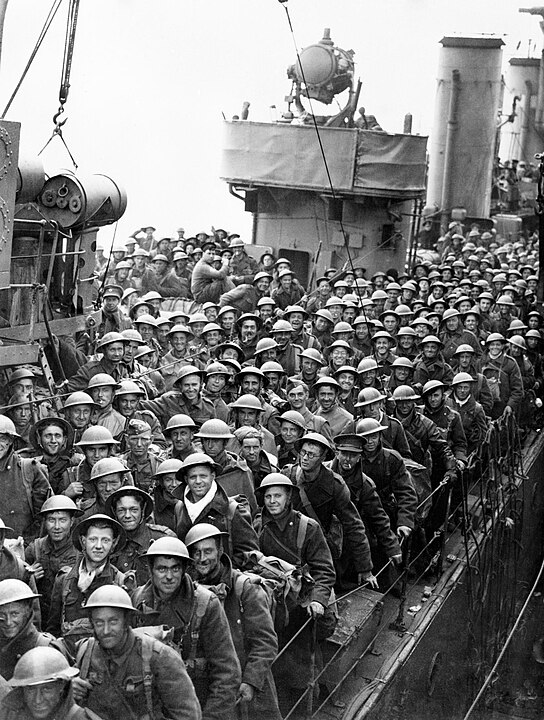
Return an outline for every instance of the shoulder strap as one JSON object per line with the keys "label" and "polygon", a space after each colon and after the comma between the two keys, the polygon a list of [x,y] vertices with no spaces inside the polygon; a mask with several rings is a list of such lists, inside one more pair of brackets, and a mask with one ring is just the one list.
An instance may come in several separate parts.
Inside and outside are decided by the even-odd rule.
{"label": "shoulder strap", "polygon": [[196,606],[190,623],[191,637],[191,645],[188,660],[195,660],[197,656],[197,651],[201,624],[202,620],[205,615],[212,596],[211,592],[202,592],[203,588],[199,588],[198,584],[195,588],[195,598]]}
{"label": "shoulder strap", "polygon": [[302,485],[297,485],[299,493],[302,504],[308,515],[310,517],[316,521],[321,525],[320,521]]}
{"label": "shoulder strap", "polygon": [[151,659],[155,644],[155,640],[145,638],[140,636],[139,640],[141,647],[142,655],[143,677],[144,690],[146,699],[146,703],[149,717],[154,717],[154,712],[152,694],[152,684],[153,676],[151,668]]}
{"label": "shoulder strap", "polygon": [[309,524],[307,517],[301,514],[299,520],[299,525],[297,533],[297,550],[301,558],[302,556],[302,551],[306,537]]}
{"label": "shoulder strap", "polygon": [[235,576],[234,589],[238,602],[241,614],[244,610],[242,600],[242,595],[244,586],[247,581],[251,582],[251,578],[240,573]]}
{"label": "shoulder strap", "polygon": [[76,659],[76,664],[80,669],[79,677],[85,680],[88,676],[93,651],[95,643],[95,639],[93,636],[82,641],[77,650]]}

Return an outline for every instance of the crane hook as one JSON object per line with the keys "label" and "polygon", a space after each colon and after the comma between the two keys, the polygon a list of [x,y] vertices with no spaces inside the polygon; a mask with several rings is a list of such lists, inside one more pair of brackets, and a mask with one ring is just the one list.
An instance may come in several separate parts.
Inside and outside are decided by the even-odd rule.
{"label": "crane hook", "polygon": [[62,121],[58,119],[62,116],[63,112],[64,114],[64,109],[63,105],[61,105],[58,110],[53,117],[53,122],[55,126],[55,131],[58,132],[62,126],[66,123],[68,118],[66,116]]}

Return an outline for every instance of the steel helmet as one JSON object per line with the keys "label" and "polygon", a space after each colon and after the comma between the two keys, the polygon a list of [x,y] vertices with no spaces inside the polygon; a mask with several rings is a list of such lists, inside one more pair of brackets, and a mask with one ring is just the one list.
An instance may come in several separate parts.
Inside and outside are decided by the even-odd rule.
{"label": "steel helmet", "polygon": [[487,337],[485,341],[486,345],[491,344],[489,343],[497,341],[499,342],[506,343],[506,340],[502,334],[497,332],[493,332],[495,333],[492,333]]}
{"label": "steel helmet", "polygon": [[18,579],[10,578],[8,579],[0,580],[0,606],[2,606],[10,603],[28,600],[30,601],[41,596],[41,595],[34,593],[28,584]]}
{"label": "steel helmet", "polygon": [[77,550],[82,551],[82,548],[80,540],[81,538],[93,524],[108,524],[112,529],[114,534],[114,538],[119,538],[124,539],[125,535],[125,531],[119,522],[110,516],[104,514],[98,513],[81,520],[75,527],[72,532],[72,540],[74,545]]}
{"label": "steel helmet", "polygon": [[356,434],[362,437],[368,436],[377,433],[381,432],[387,429],[387,427],[380,424],[377,420],[370,418],[366,418],[358,421],[356,427]]}
{"label": "steel helmet", "polygon": [[306,429],[306,422],[302,414],[297,411],[292,410],[288,410],[281,415],[278,419],[280,424],[285,421],[290,423],[296,426],[305,431]]}
{"label": "steel helmet", "polygon": [[353,327],[349,323],[342,321],[337,322],[332,331],[331,334],[334,335],[342,333],[349,333],[353,332]]}
{"label": "steel helmet", "polygon": [[335,456],[333,448],[327,438],[318,432],[309,432],[295,442],[295,448],[299,453],[303,444],[307,442],[318,444],[326,449],[325,461],[328,460],[332,460]]}
{"label": "steel helmet", "polygon": [[221,466],[216,463],[211,457],[204,453],[197,452],[189,455],[183,462],[182,466],[178,472],[178,478],[182,479],[188,469],[192,467],[203,465],[208,466],[216,473],[221,469]]}
{"label": "steel helmet", "polygon": [[234,437],[227,423],[219,419],[210,419],[203,423],[199,431],[195,433],[195,437],[202,438],[227,440]]}
{"label": "steel helmet", "polygon": [[[413,312],[409,306],[404,304],[401,304],[397,305],[396,310],[397,315],[401,317],[406,316],[413,315]],[[404,288],[406,286],[403,286],[403,290]]]}
{"label": "steel helmet", "polygon": [[167,332],[167,336],[169,337],[176,333],[181,333],[192,337],[194,334],[192,330],[186,326],[182,324],[176,324]]}
{"label": "steel helmet", "polygon": [[241,371],[236,375],[236,381],[240,383],[244,376],[253,375],[259,378],[263,383],[268,382],[268,380],[264,374],[261,369],[260,369],[255,366],[246,366],[242,367]]}
{"label": "steel helmet", "polygon": [[391,344],[395,344],[395,340],[391,334],[384,330],[378,330],[370,339],[370,340],[373,344],[376,340],[383,338],[383,339],[387,339]]}
{"label": "steel helmet", "polygon": [[394,316],[397,320],[399,319],[399,315],[395,309],[388,309],[381,313],[379,317],[379,320],[383,322],[384,318],[388,316]]}
{"label": "steel helmet", "polygon": [[122,335],[118,332],[108,332],[98,341],[96,346],[97,350],[101,349],[107,345],[117,342],[127,344],[128,340]]}
{"label": "steel helmet", "polygon": [[225,332],[223,328],[219,325],[216,323],[212,322],[208,322],[204,327],[202,331],[202,335],[204,335],[208,332],[217,331],[224,333]]}
{"label": "steel helmet", "polygon": [[255,492],[260,494],[264,494],[264,490],[268,487],[275,486],[282,486],[286,487],[291,488],[295,487],[290,479],[285,475],[276,471],[265,476],[262,481],[258,488],[256,488]]}
{"label": "steel helmet", "polygon": [[120,444],[113,437],[110,431],[105,427],[97,425],[86,429],[83,433],[80,441],[76,443],[76,447],[83,447],[97,445],[115,445]]}
{"label": "steel helmet", "polygon": [[155,477],[160,477],[169,474],[176,474],[178,470],[182,467],[183,461],[174,458],[170,458],[161,462],[157,468],[155,473]]}
{"label": "steel helmet", "polygon": [[148,558],[158,556],[175,557],[182,558],[187,560],[191,560],[186,546],[182,541],[174,537],[166,536],[157,539],[150,545],[146,553],[145,553]]}
{"label": "steel helmet", "polygon": [[497,306],[498,305],[505,305],[513,307],[515,304],[511,298],[507,295],[500,295],[496,301]]}
{"label": "steel helmet", "polygon": [[197,427],[195,423],[191,417],[185,414],[176,414],[171,417],[168,421],[166,428],[164,430],[164,434],[169,434],[172,430],[180,428],[195,428]]}
{"label": "steel helmet", "polygon": [[351,355],[354,351],[351,345],[347,341],[343,340],[333,340],[335,341],[329,345],[329,352],[336,348],[340,348],[344,349]]}
{"label": "steel helmet", "polygon": [[353,366],[349,365],[342,365],[333,373],[333,377],[336,379],[341,374],[345,373],[349,373],[356,377],[358,375],[357,371]]}
{"label": "steel helmet", "polygon": [[542,336],[539,330],[533,329],[529,329],[531,330],[528,330],[525,337],[528,338],[535,338],[541,341],[542,337]]}
{"label": "steel helmet", "polygon": [[474,383],[475,381],[473,377],[469,374],[465,372],[460,372],[455,375],[450,385],[453,386],[463,383]]}
{"label": "steel helmet", "polygon": [[325,304],[325,307],[328,308],[332,306],[343,305],[344,305],[344,301],[343,298],[337,297],[336,295],[332,295],[332,296],[328,298]]}
{"label": "steel helmet", "polygon": [[397,337],[404,336],[417,337],[417,334],[413,328],[414,327],[404,326],[397,331]]}
{"label": "steel helmet", "polygon": [[449,308],[444,311],[444,312],[441,319],[441,323],[453,317],[460,317],[460,313],[457,309],[453,308]]}
{"label": "steel helmet", "polygon": [[276,305],[275,301],[271,298],[266,296],[262,298],[257,302],[257,308],[258,308],[269,305],[274,306]]}
{"label": "steel helmet", "polygon": [[71,667],[62,653],[50,646],[37,646],[24,653],[16,663],[12,677],[8,684],[14,687],[27,687],[61,680],[68,681],[79,674],[79,668]]}
{"label": "steel helmet", "polygon": [[64,419],[56,416],[49,416],[44,418],[39,419],[32,427],[29,434],[29,439],[34,448],[41,449],[39,442],[38,435],[43,429],[49,425],[55,425],[61,428],[65,437],[66,447],[71,448],[73,441],[74,431],[72,425]]}
{"label": "steel helmet", "polygon": [[201,370],[195,366],[187,364],[181,368],[176,379],[174,383],[174,387],[183,379],[191,375],[195,375],[199,377],[202,382],[205,378],[205,372]]}
{"label": "steel helmet", "polygon": [[8,384],[14,384],[23,379],[31,378],[32,380],[36,380],[36,375],[30,369],[26,368],[21,368],[12,372],[9,379]]}
{"label": "steel helmet", "polygon": [[289,305],[284,311],[284,317],[288,317],[290,314],[294,313],[298,313],[302,314],[306,317],[308,317],[308,313],[302,306],[298,305]]}
{"label": "steel helmet", "polygon": [[112,493],[106,500],[106,512],[114,516],[114,510],[116,502],[119,498],[129,495],[134,496],[141,500],[143,503],[142,518],[144,519],[151,515],[153,508],[153,499],[148,493],[134,485],[125,485]]}
{"label": "steel helmet", "polygon": [[16,431],[15,425],[12,420],[8,417],[4,415],[0,415],[0,434],[4,434],[9,435],[15,437],[20,437]]}
{"label": "steel helmet", "polygon": [[434,343],[438,345],[439,347],[443,347],[443,343],[442,342],[437,336],[433,335],[427,335],[422,339],[420,343],[421,345],[425,344]]}
{"label": "steel helmet", "polygon": [[334,325],[334,320],[330,311],[325,308],[323,308],[318,310],[314,313],[314,317],[319,317],[327,321],[332,325]]}
{"label": "steel helmet", "polygon": [[255,313],[250,312],[246,312],[241,315],[236,321],[236,325],[239,329],[243,323],[248,320],[252,320],[256,322],[258,328],[262,327],[262,318]]}
{"label": "steel helmet", "polygon": [[145,301],[159,300],[162,301],[162,296],[156,291],[150,291],[141,297],[142,300]]}
{"label": "steel helmet", "polygon": [[93,482],[98,480],[100,478],[111,474],[128,472],[128,468],[124,465],[122,461],[116,457],[109,457],[98,460],[92,468],[90,478]]}
{"label": "steel helmet", "polygon": [[369,371],[378,369],[378,365],[376,360],[372,357],[365,357],[358,363],[357,369],[358,375]]}
{"label": "steel helmet", "polygon": [[474,354],[475,352],[474,348],[471,345],[467,344],[460,344],[456,349],[454,353],[454,355],[458,355],[464,353],[469,353]]}
{"label": "steel helmet", "polygon": [[227,377],[227,378],[231,376],[226,366],[220,362],[213,362],[205,369],[206,377],[214,375],[223,375]]}
{"label": "steel helmet", "polygon": [[90,378],[87,388],[89,390],[96,387],[100,387],[111,386],[118,390],[119,385],[115,379],[111,375],[104,373],[99,373]]}
{"label": "steel helmet", "polygon": [[[138,331],[132,328],[129,328],[122,331],[121,330],[121,334],[127,342],[133,342],[137,343],[141,345],[145,344],[141,335]],[[134,309],[135,305],[131,308]]]}
{"label": "steel helmet", "polygon": [[161,253],[157,253],[152,259],[151,262],[163,262],[169,264],[169,260],[167,256]]}
{"label": "steel helmet", "polygon": [[508,332],[515,331],[527,330],[528,326],[519,319],[516,318],[511,321],[509,326],[508,328]]}
{"label": "steel helmet", "polygon": [[399,385],[393,392],[392,397],[394,401],[417,400],[421,399],[419,395],[408,385]]}
{"label": "steel helmet", "polygon": [[269,350],[278,348],[279,346],[277,342],[272,338],[266,337],[259,340],[256,346],[254,354],[257,355]]}
{"label": "steel helmet", "polygon": [[202,540],[214,537],[219,537],[227,535],[229,534],[221,530],[215,526],[209,523],[197,523],[190,528],[185,537],[185,544],[187,548]]}
{"label": "steel helmet", "polygon": [[258,272],[258,274],[257,272],[252,281],[252,284],[256,284],[259,281],[263,279],[268,279],[266,280],[272,281],[273,279],[273,275],[272,277],[269,273],[262,271]]}
{"label": "steel helmet", "polygon": [[432,392],[437,389],[445,389],[446,385],[442,382],[438,380],[430,380],[424,384],[421,395],[424,396]]}
{"label": "steel helmet", "polygon": [[106,607],[117,608],[129,611],[136,611],[133,605],[130,597],[127,591],[117,585],[110,584],[103,585],[92,592],[86,603],[85,608],[89,610],[96,608]]}
{"label": "steel helmet", "polygon": [[149,325],[153,327],[157,327],[155,318],[150,314],[142,314],[133,320],[134,324],[144,324]]}
{"label": "steel helmet", "polygon": [[237,398],[234,402],[230,404],[230,408],[235,410],[240,409],[245,409],[256,410],[263,413],[263,409],[260,400],[256,396],[249,394],[245,394]]}
{"label": "steel helmet", "polygon": [[307,348],[300,353],[300,357],[303,358],[309,359],[315,362],[320,365],[325,364],[324,359],[322,355],[319,351],[314,348]]}
{"label": "steel helmet", "polygon": [[64,405],[64,410],[68,409],[66,408],[82,405],[88,405],[93,407],[97,407],[97,405],[89,394],[81,391],[77,391],[69,395],[66,399]]}
{"label": "steel helmet", "polygon": [[78,507],[72,499],[65,495],[52,495],[44,502],[39,512],[40,515],[44,515],[50,512],[60,511],[73,512],[75,517],[84,513]]}
{"label": "steel helmet", "polygon": [[275,361],[268,361],[262,364],[260,370],[266,375],[266,373],[277,373],[285,375],[287,374],[281,364]]}
{"label": "steel helmet", "polygon": [[520,335],[513,335],[506,341],[510,344],[523,350],[527,350],[527,346],[524,338]]}
{"label": "steel helmet", "polygon": [[377,389],[372,387],[368,387],[363,389],[359,392],[357,402],[355,407],[363,407],[383,400],[387,397]]}
{"label": "steel helmet", "polygon": [[317,390],[321,387],[328,386],[334,388],[337,392],[341,390],[341,387],[337,381],[333,377],[329,376],[320,377],[315,383],[313,387]]}
{"label": "steel helmet", "polygon": [[414,364],[409,358],[403,357],[397,357],[391,365],[392,368],[396,368],[400,367],[412,370],[414,369]]}
{"label": "steel helmet", "polygon": [[134,381],[129,379],[125,379],[120,381],[119,387],[115,394],[116,399],[117,397],[125,395],[137,395],[143,397],[145,397],[146,394],[142,388]]}

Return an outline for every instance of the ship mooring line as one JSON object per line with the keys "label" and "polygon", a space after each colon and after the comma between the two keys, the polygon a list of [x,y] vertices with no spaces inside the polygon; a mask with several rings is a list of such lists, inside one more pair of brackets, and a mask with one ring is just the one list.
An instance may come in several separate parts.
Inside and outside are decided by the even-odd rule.
{"label": "ship mooring line", "polygon": [[544,560],[543,560],[536,578],[531,589],[505,642],[497,659],[488,674],[483,684],[466,714],[462,720],[468,720],[491,682],[496,671],[517,629],[542,576],[544,572]]}

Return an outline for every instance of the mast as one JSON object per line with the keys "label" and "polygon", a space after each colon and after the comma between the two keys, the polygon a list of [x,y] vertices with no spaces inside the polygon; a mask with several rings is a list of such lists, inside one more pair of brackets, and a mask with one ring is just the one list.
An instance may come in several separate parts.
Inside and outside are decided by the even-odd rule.
{"label": "mast", "polygon": [[0,63],[1,61],[2,50],[3,40],[3,36],[4,24],[7,7],[9,0],[0,0]]}

